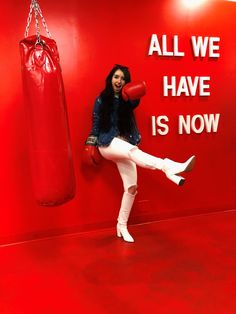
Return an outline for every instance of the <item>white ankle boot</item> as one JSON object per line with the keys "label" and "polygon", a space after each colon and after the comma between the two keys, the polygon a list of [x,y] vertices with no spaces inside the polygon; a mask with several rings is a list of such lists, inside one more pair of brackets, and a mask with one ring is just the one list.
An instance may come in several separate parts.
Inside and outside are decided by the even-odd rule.
{"label": "white ankle boot", "polygon": [[136,149],[131,149],[129,152],[129,156],[131,160],[135,162],[138,165],[145,168],[162,170],[166,175],[169,179],[178,185],[183,185],[185,181],[185,179],[179,175],[180,173],[192,170],[193,167],[195,162],[195,156],[193,156],[186,161],[187,162],[181,163],[175,162],[167,158],[163,160],[163,159],[153,156],[142,151],[136,147],[134,148]]}
{"label": "white ankle boot", "polygon": [[133,238],[128,231],[127,226],[127,224],[129,217],[133,204],[135,197],[136,194],[134,195],[127,192],[124,192],[123,194],[120,211],[119,211],[117,227],[117,236],[119,237],[123,237],[123,239],[127,242],[134,242],[134,240]]}
{"label": "white ankle boot", "polygon": [[182,163],[175,162],[169,159],[168,158],[164,159],[164,163],[162,169],[163,172],[165,172],[166,176],[172,181],[178,185],[183,185],[185,181],[185,179],[179,175],[180,173],[185,172],[191,171],[193,169],[196,159],[196,157],[195,156],[191,156],[186,162]]}
{"label": "white ankle boot", "polygon": [[123,237],[123,239],[127,242],[134,242],[134,240],[132,236],[130,234],[127,228],[127,225],[123,225],[118,222],[117,225],[117,236],[119,237]]}

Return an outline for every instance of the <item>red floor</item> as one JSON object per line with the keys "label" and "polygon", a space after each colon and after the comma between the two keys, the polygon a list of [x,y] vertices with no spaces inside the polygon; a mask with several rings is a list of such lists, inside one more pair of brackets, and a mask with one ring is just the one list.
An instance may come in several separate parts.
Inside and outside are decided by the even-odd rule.
{"label": "red floor", "polygon": [[225,212],[163,221],[150,224],[131,226],[130,230],[137,241],[133,244],[126,243],[114,236],[114,230],[105,230],[87,233],[65,236],[19,244],[0,248],[0,314],[70,314],[105,313],[134,314],[138,313],[181,314],[236,314],[236,211]]}

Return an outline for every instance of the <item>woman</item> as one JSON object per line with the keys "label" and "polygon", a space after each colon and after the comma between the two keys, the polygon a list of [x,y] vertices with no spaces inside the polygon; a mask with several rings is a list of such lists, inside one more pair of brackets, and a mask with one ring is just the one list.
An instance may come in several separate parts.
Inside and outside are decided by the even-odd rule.
{"label": "woman", "polygon": [[93,125],[91,135],[96,138],[96,143],[102,156],[106,159],[115,162],[123,182],[124,191],[118,216],[117,231],[117,236],[122,238],[128,242],[134,242],[133,238],[128,231],[127,226],[128,220],[137,191],[137,174],[136,165],[154,170],[158,169],[163,171],[169,179],[179,185],[183,184],[185,179],[179,175],[181,172],[190,171],[195,163],[195,155],[184,163],[177,163],[169,159],[163,159],[152,156],[142,151],[137,147],[141,137],[138,131],[133,111],[140,103],[139,97],[145,94],[145,82],[131,83],[130,73],[127,67],[120,65],[115,65],[106,78],[106,84],[105,88],[95,102],[93,113]]}

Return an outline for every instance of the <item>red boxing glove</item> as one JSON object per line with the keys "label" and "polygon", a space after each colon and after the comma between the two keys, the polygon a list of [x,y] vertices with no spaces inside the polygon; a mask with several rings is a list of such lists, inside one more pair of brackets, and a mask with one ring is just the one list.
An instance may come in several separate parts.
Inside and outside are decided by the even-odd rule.
{"label": "red boxing glove", "polygon": [[135,81],[137,82],[132,82],[128,83],[123,87],[122,92],[122,97],[125,101],[132,100],[136,100],[140,98],[146,94],[146,83],[143,81]]}
{"label": "red boxing glove", "polygon": [[85,143],[83,154],[83,162],[88,165],[98,166],[101,162],[102,157],[99,151],[97,145],[96,147],[96,142],[97,138],[95,136],[91,135],[87,138],[87,139]]}

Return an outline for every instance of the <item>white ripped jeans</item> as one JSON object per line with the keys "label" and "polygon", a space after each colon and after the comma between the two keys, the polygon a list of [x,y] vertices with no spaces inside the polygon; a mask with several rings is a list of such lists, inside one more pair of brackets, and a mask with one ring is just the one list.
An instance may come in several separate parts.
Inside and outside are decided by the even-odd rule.
{"label": "white ripped jeans", "polygon": [[144,152],[137,147],[117,137],[116,136],[108,147],[99,147],[99,150],[102,156],[106,159],[111,160],[116,163],[123,182],[124,191],[121,203],[121,205],[118,217],[118,231],[119,235],[121,231],[121,226],[126,227],[127,223],[137,191],[137,172],[136,165],[146,168],[154,170],[156,169],[164,171],[167,177],[175,183],[179,185],[183,184],[185,179],[178,175],[180,173],[184,171],[189,171],[193,168],[195,161],[195,156],[193,156],[184,163],[177,163],[167,158],[163,159],[153,156]]}
{"label": "white ripped jeans", "polygon": [[116,163],[118,169],[123,182],[124,191],[128,193],[134,194],[132,192],[132,188],[137,189],[137,172],[136,165],[141,167],[150,169],[154,170],[157,169],[161,170],[163,166],[163,159],[158,158],[148,154],[144,152],[137,147],[117,137],[116,136],[108,147],[99,147],[99,151],[104,158],[112,161]]}
{"label": "white ripped jeans", "polygon": [[137,191],[137,172],[136,165],[154,170],[157,169],[162,169],[163,165],[163,160],[159,158],[150,155],[142,151],[137,147],[119,138],[115,137],[111,143],[108,147],[99,147],[99,151],[104,158],[112,161],[116,163],[118,169],[123,182],[124,191],[122,199],[119,213],[118,218],[118,223],[117,227],[120,234],[122,228],[126,228],[129,217]]}

